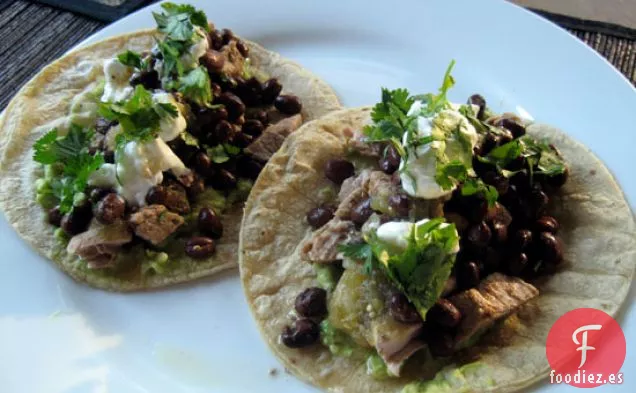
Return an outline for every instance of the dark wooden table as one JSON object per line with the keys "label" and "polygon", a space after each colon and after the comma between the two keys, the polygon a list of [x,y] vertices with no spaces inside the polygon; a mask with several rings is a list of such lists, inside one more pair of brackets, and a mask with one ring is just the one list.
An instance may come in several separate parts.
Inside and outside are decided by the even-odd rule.
{"label": "dark wooden table", "polygon": [[[60,56],[83,39],[104,27],[106,23],[83,16],[44,5],[24,0],[0,0],[0,110],[4,109],[6,105],[19,88],[44,66]],[[545,16],[566,28],[574,35],[588,44],[604,56],[636,85],[636,31],[605,24],[546,14]]]}

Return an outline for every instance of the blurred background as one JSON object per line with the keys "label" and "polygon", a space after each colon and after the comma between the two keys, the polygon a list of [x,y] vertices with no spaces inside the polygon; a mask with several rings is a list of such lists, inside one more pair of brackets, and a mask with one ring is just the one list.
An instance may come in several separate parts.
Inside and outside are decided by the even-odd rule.
{"label": "blurred background", "polygon": [[[0,0],[0,69],[12,71],[0,73],[0,112],[23,84],[44,66],[84,39],[110,23],[156,0]],[[636,86],[636,0],[511,0],[512,2],[527,8],[564,28],[597,51],[609,61]]]}

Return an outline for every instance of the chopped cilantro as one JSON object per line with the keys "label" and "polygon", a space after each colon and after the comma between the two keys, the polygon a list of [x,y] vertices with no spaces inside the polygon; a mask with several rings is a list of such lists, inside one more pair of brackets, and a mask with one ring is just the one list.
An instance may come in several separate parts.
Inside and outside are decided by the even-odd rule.
{"label": "chopped cilantro", "polygon": [[564,160],[550,144],[547,140],[538,141],[526,135],[520,139],[523,149],[523,154],[526,158],[530,167],[537,167],[534,173],[540,173],[548,176],[552,176],[560,174],[566,170],[566,166]]}
{"label": "chopped cilantro", "polygon": [[437,163],[435,179],[437,184],[445,190],[449,190],[458,183],[465,181],[468,176],[468,168],[464,163],[458,160],[453,160],[445,164]]}
{"label": "chopped cilantro", "polygon": [[132,141],[147,141],[155,138],[159,129],[161,119],[168,116],[177,117],[178,113],[177,109],[173,104],[165,103],[158,103],[154,101],[151,94],[141,85],[137,85],[132,96],[127,101],[115,103],[100,103],[99,110],[100,115],[109,120],[117,120],[122,127],[123,132],[117,136],[117,145],[121,146],[127,142]]}
{"label": "chopped cilantro", "polygon": [[208,73],[204,67],[200,66],[195,68],[179,78],[178,85],[178,91],[180,92],[189,99],[201,107],[208,105],[212,100],[212,95],[210,79]]}
{"label": "chopped cilantro", "polygon": [[[183,42],[168,40],[163,41],[159,41],[157,45],[162,55],[161,79],[166,82],[171,81],[175,77],[181,76],[184,72],[184,67],[181,61],[181,55],[187,51],[187,47]],[[167,89],[171,88],[171,86],[163,86]]]}
{"label": "chopped cilantro", "polygon": [[200,146],[199,141],[197,138],[188,132],[184,130],[181,134],[181,137],[186,145],[191,146],[198,147]]}
{"label": "chopped cilantro", "polygon": [[214,163],[220,164],[226,162],[230,160],[230,156],[227,153],[223,145],[217,145],[217,146],[206,149],[209,156]]}
{"label": "chopped cilantro", "polygon": [[198,26],[208,32],[207,18],[204,12],[190,5],[182,4],[176,4],[168,2],[161,5],[165,12],[152,14],[158,26],[159,31],[166,34],[170,39],[180,41],[187,41],[191,39],[194,32],[194,26]]}
{"label": "chopped cilantro", "polygon": [[117,56],[118,61],[126,66],[131,67],[138,69],[142,69],[146,68],[146,64],[142,59],[140,54],[129,50],[125,52],[121,53]]}
{"label": "chopped cilantro", "polygon": [[375,258],[372,247],[371,245],[365,242],[360,243],[355,243],[343,244],[338,246],[338,250],[343,253],[344,256],[352,259],[356,261],[361,261],[364,263],[363,268],[365,274],[370,274],[372,270],[375,265]]}
{"label": "chopped cilantro", "polygon": [[382,98],[381,102],[375,105],[371,113],[371,117],[375,124],[365,126],[363,132],[370,141],[386,141],[395,140],[399,144],[402,138],[403,134],[415,125],[414,118],[408,118],[407,113],[415,100],[410,96],[408,90],[404,89],[389,90],[382,87]]}
{"label": "chopped cilantro", "polygon": [[516,139],[500,146],[496,147],[490,151],[486,157],[478,157],[479,160],[496,166],[500,171],[511,162],[518,158],[523,152],[523,147],[521,143],[518,139]]}
{"label": "chopped cilantro", "polygon": [[439,93],[437,95],[429,94],[422,96],[426,103],[426,107],[423,108],[422,115],[430,117],[447,107],[448,103],[447,94],[448,90],[454,86],[455,81],[451,73],[456,61],[452,60],[446,70],[443,80],[442,85],[439,89]]}
{"label": "chopped cilantro", "polygon": [[491,185],[487,185],[480,179],[472,178],[468,178],[462,185],[461,192],[463,196],[467,196],[477,194],[481,194],[486,200],[489,206],[494,206],[498,199],[499,194],[496,188]]}
{"label": "chopped cilantro", "polygon": [[43,164],[51,164],[55,163],[63,166],[63,171],[60,178],[53,183],[52,190],[53,195],[59,200],[60,212],[69,213],[73,208],[73,202],[76,194],[83,192],[86,188],[89,176],[105,162],[102,153],[91,155],[89,151],[89,145],[93,135],[93,130],[85,129],[78,125],[72,124],[67,136],[60,137],[57,129],[53,129],[38,140],[34,145],[35,152],[33,157],[36,162]]}
{"label": "chopped cilantro", "polygon": [[226,152],[230,155],[236,155],[240,154],[242,150],[240,147],[231,145],[229,144],[224,144],[223,146]]}

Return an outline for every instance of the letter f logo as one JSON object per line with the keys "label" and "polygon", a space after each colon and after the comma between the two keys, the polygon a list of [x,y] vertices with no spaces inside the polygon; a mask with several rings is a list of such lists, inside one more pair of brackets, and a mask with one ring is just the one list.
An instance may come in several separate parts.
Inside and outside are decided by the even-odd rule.
{"label": "letter f logo", "polygon": [[[602,327],[602,325],[588,325],[582,326],[574,331],[572,338],[573,342],[578,345],[582,345],[576,349],[582,352],[581,357],[581,362],[578,368],[580,369],[586,362],[586,354],[588,350],[594,350],[597,348],[587,345],[588,331],[591,330],[600,330]],[[580,343],[577,337],[578,333],[582,333],[582,339]]]}

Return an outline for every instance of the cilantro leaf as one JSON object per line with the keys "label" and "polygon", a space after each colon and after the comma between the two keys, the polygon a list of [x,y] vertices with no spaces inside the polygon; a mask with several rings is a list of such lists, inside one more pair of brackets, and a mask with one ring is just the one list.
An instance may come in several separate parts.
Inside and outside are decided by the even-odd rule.
{"label": "cilantro leaf", "polygon": [[58,139],[59,130],[55,129],[50,131],[38,140],[34,145],[35,152],[33,158],[37,162],[44,164],[52,164],[58,162],[64,162],[73,157],[88,149],[88,145],[93,135],[92,131],[85,131],[80,125],[72,124],[69,131],[65,137]]}
{"label": "cilantro leaf", "polygon": [[454,86],[455,81],[451,74],[453,68],[455,64],[455,60],[452,60],[446,70],[442,83],[442,85],[439,89],[439,93],[436,95],[429,94],[424,96],[426,103],[426,107],[423,109],[422,114],[427,117],[430,117],[437,113],[441,110],[448,105],[447,94],[448,90]]}
{"label": "cilantro leaf", "polygon": [[363,270],[366,274],[370,274],[372,270],[375,265],[375,258],[372,246],[365,242],[360,243],[356,243],[342,244],[338,246],[338,250],[343,253],[345,257],[352,259],[356,261],[361,261],[364,263]]}
{"label": "cilantro leaf", "polygon": [[505,144],[499,146],[490,151],[486,157],[479,157],[480,161],[492,164],[496,166],[500,170],[516,159],[522,154],[523,150],[521,143],[517,138]]}
{"label": "cilantro leaf", "polygon": [[[162,54],[163,60],[161,71],[161,80],[165,79],[169,80],[176,76],[181,76],[184,72],[184,67],[181,61],[180,56],[187,51],[187,47],[181,42],[169,40],[157,42],[159,50]],[[169,89],[168,85],[163,88]]]}
{"label": "cilantro leaf", "polygon": [[129,67],[132,67],[138,69],[142,69],[146,67],[142,59],[140,54],[129,50],[125,52],[121,53],[117,56],[118,61],[123,64]]}
{"label": "cilantro leaf", "polygon": [[186,145],[191,146],[198,147],[200,146],[199,141],[197,138],[188,132],[187,131],[183,131],[180,135]]}
{"label": "cilantro leaf", "polygon": [[468,176],[468,169],[462,161],[457,160],[453,160],[445,164],[438,163],[436,167],[436,172],[435,179],[437,184],[445,190],[449,190],[455,185],[465,180]]}
{"label": "cilantro leaf", "polygon": [[485,198],[489,206],[494,206],[498,199],[499,195],[497,190],[494,186],[485,184],[481,179],[472,178],[468,178],[463,184],[461,190],[461,195],[466,196],[480,194]]}
{"label": "cilantro leaf", "polygon": [[380,103],[376,104],[372,110],[371,115],[374,124],[365,126],[363,132],[369,141],[387,141],[393,139],[401,140],[404,133],[412,129],[415,124],[413,118],[409,118],[407,114],[411,106],[415,101],[406,89],[389,90],[382,87],[382,99]]}
{"label": "cilantro leaf", "polygon": [[207,152],[213,162],[219,164],[226,162],[230,160],[229,156],[225,150],[223,145],[218,145],[214,147],[212,147],[207,149]]}
{"label": "cilantro leaf", "polygon": [[[538,141],[527,135],[519,139],[523,149],[523,155],[527,160],[534,173],[540,173],[549,176],[554,176],[563,173],[566,169],[565,162],[554,147],[546,140]],[[536,170],[532,167],[537,166]]]}
{"label": "cilantro leaf", "polygon": [[178,110],[174,105],[166,103],[158,103],[154,101],[152,95],[141,85],[137,85],[132,96],[127,101],[115,103],[100,103],[98,111],[100,115],[109,120],[117,120],[121,126],[123,131],[117,138],[117,144],[120,146],[129,141],[147,141],[156,137],[160,126],[161,119],[165,117],[178,117]]}
{"label": "cilantro leaf", "polygon": [[165,34],[171,39],[179,41],[186,41],[191,40],[194,33],[194,26],[202,27],[207,32],[208,28],[207,18],[204,12],[195,8],[192,5],[168,3],[161,4],[165,12],[161,13],[152,13],[160,31]]}
{"label": "cilantro leaf", "polygon": [[180,92],[189,99],[202,107],[206,106],[212,102],[212,95],[210,79],[207,71],[204,67],[200,66],[190,71],[179,79],[178,90]]}

